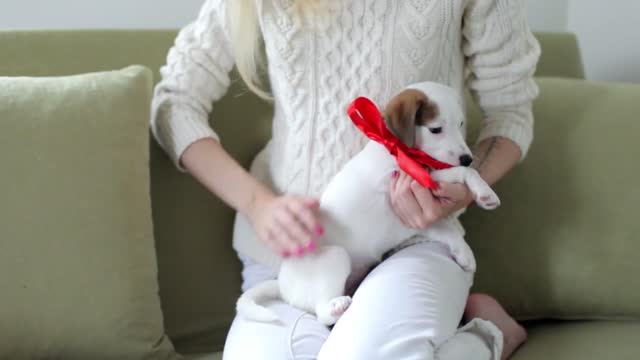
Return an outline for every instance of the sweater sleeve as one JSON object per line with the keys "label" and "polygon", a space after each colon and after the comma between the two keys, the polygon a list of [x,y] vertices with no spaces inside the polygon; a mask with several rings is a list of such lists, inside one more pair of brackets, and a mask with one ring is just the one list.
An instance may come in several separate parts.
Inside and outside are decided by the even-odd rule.
{"label": "sweater sleeve", "polygon": [[180,170],[185,171],[180,162],[181,155],[189,145],[203,138],[219,139],[216,133],[209,125],[209,117],[214,102],[225,96],[230,84],[230,73],[234,65],[234,58],[228,34],[225,28],[225,0],[206,0],[200,10],[197,18],[180,31],[168,53],[166,63],[160,70],[161,78],[154,91],[151,113],[151,128],[154,136],[160,145],[169,155]]}
{"label": "sweater sleeve", "polygon": [[538,94],[538,88],[533,77],[540,54],[540,48],[527,23],[524,0],[470,0],[464,19],[463,33],[464,41],[463,49],[469,70],[468,87],[483,111],[485,121],[477,142],[493,137],[504,137],[511,140],[518,145],[521,151],[521,161],[525,157],[533,138],[533,122],[532,103]]}

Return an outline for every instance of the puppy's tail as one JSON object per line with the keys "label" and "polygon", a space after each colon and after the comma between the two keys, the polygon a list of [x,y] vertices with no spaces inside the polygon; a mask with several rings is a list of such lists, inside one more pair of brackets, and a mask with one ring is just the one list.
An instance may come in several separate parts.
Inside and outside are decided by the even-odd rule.
{"label": "puppy's tail", "polygon": [[242,316],[250,320],[264,322],[277,322],[279,320],[275,313],[259,303],[270,300],[280,298],[280,292],[279,285],[277,280],[269,280],[261,283],[243,293],[238,300],[236,304],[236,311]]}

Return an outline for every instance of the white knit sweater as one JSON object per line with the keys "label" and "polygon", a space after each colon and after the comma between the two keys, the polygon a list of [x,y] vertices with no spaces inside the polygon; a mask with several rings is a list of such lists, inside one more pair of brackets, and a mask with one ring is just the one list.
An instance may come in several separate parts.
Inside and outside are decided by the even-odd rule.
{"label": "white knit sweater", "polygon": [[[335,1],[332,15],[321,30],[309,30],[295,21],[294,0],[257,0],[260,24],[265,41],[275,108],[272,140],[254,162],[252,173],[280,193],[286,192],[318,196],[335,173],[364,146],[366,140],[345,115],[346,105],[357,96],[367,96],[382,106],[399,90],[411,83],[428,80],[444,83],[462,91],[467,85],[483,109],[486,121],[477,141],[496,136],[506,137],[518,144],[524,157],[532,140],[533,122],[531,105],[538,91],[532,77],[541,51],[526,22],[525,7],[522,0],[353,0]],[[157,85],[152,107],[152,129],[157,140],[180,168],[179,157],[189,145],[202,138],[219,138],[208,122],[209,113],[228,88],[234,62],[226,17],[225,0],[206,0],[197,19],[182,30],[168,55],[167,64],[161,69],[162,81]],[[233,242],[239,252],[267,265],[278,265],[279,257],[257,240],[245,218],[238,217]]]}

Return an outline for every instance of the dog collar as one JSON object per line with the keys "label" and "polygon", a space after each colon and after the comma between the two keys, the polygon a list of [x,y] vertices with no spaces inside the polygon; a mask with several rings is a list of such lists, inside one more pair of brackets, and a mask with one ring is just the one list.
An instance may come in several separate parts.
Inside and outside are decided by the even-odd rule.
{"label": "dog collar", "polygon": [[353,122],[368,138],[381,144],[396,158],[399,167],[424,187],[436,190],[439,186],[432,178],[426,168],[437,170],[451,168],[452,165],[438,161],[419,149],[414,147],[410,148],[399,140],[386,126],[382,115],[375,104],[369,99],[365,97],[358,97],[348,106],[347,113]]}

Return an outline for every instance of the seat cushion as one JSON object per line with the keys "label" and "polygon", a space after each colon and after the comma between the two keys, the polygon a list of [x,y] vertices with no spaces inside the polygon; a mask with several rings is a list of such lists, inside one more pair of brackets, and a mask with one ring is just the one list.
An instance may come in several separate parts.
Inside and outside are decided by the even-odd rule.
{"label": "seat cushion", "polygon": [[61,77],[25,78],[0,77],[0,226],[0,359],[168,359],[177,357],[164,331],[157,277],[157,268],[150,207],[148,125],[152,75],[146,67],[134,66],[123,70]]}
{"label": "seat cushion", "polygon": [[637,360],[640,356],[640,322],[592,321],[594,322],[562,322],[533,324],[528,327],[529,333],[529,338],[525,345],[519,349],[511,359],[516,360],[599,360],[604,359],[627,360]]}
{"label": "seat cushion", "polygon": [[636,279],[640,271],[640,224],[637,213],[640,195],[637,183],[640,173],[636,158],[640,131],[640,86],[555,78],[539,78],[540,96],[533,106],[536,119],[534,142],[526,159],[495,187],[503,205],[495,211],[483,211],[475,207],[461,218],[468,231],[467,239],[476,256],[478,264],[474,291],[486,292],[497,297],[510,313],[521,319],[640,319],[640,282]]}
{"label": "seat cushion", "polygon": [[189,355],[185,356],[184,360],[222,360],[222,352],[218,352],[214,353],[207,353],[201,354]]}
{"label": "seat cushion", "polygon": [[[528,325],[529,338],[525,345],[520,348],[511,359],[516,360],[599,360],[604,359],[627,360],[637,360],[640,353],[640,322],[612,322],[598,321],[594,322],[538,323]],[[184,360],[222,360],[222,352],[218,353],[194,355],[189,356]]]}

